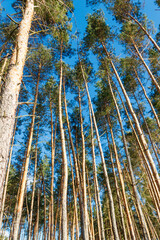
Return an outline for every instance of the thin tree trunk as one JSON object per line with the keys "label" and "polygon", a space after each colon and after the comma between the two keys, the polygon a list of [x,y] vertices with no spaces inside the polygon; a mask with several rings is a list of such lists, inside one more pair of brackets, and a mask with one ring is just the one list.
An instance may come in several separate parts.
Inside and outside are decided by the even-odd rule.
{"label": "thin tree trunk", "polygon": [[110,78],[108,75],[108,81],[110,89],[112,96],[116,109],[118,117],[119,125],[120,123],[121,130],[123,141],[125,151],[128,163],[128,165],[131,177],[133,188],[134,193],[138,210],[142,224],[143,233],[144,235],[144,239],[148,239],[150,240],[150,236],[145,219],[141,208],[140,201],[138,194],[138,189],[137,191],[136,183],[133,171],[130,157],[127,145],[126,138],[124,132],[122,121],[118,105],[115,97],[113,92],[110,80]]}
{"label": "thin tree trunk", "polygon": [[148,175],[151,180],[151,184],[153,185],[153,189],[152,187],[155,197],[157,198],[155,199],[160,199],[159,191],[158,190],[157,186],[155,182],[155,178],[154,180],[153,175],[152,173],[149,165],[143,150],[140,142],[138,138],[137,134],[135,130],[132,122],[130,118],[127,110],[121,97],[121,94],[120,96],[118,89],[117,92],[121,100],[123,107],[124,108],[126,113],[132,129],[134,134],[139,147],[140,151],[142,155],[143,160],[147,173],[147,177]]}
{"label": "thin tree trunk", "polygon": [[158,51],[160,52],[160,48],[153,38],[151,36],[147,31],[137,19],[133,17],[129,12],[128,14],[129,16],[134,22],[138,24],[141,29],[142,29],[149,39],[153,44]]}
{"label": "thin tree trunk", "polygon": [[156,150],[153,143],[152,138],[150,131],[150,130],[147,123],[142,110],[140,105],[134,93],[133,95],[137,103],[139,109],[144,122],[147,130],[148,134],[152,147],[153,150],[156,158],[159,165],[160,168],[160,161]]}
{"label": "thin tree trunk", "polygon": [[38,124],[37,137],[36,141],[35,152],[35,159],[34,174],[33,184],[32,191],[31,206],[30,212],[29,227],[28,236],[28,240],[31,240],[32,230],[32,224],[33,212],[34,202],[35,190],[36,182],[37,166],[37,152],[38,142],[39,126],[39,122]]}
{"label": "thin tree trunk", "polygon": [[35,240],[38,240],[39,228],[39,211],[40,201],[41,189],[40,191],[38,187],[37,198],[38,196],[37,201],[37,210],[36,208],[37,212],[36,219],[34,230],[34,236],[33,236]]}
{"label": "thin tree trunk", "polygon": [[160,93],[160,87],[157,81],[151,71],[148,66],[144,60],[144,59],[139,51],[137,46],[134,40],[132,39],[134,38],[131,38],[133,46],[134,46],[135,50],[143,64],[147,71],[149,75],[153,82],[153,83],[155,86],[158,92]]}
{"label": "thin tree trunk", "polygon": [[82,235],[84,240],[88,240],[86,239],[85,238],[85,233],[84,228],[85,230],[84,223],[84,215],[83,202],[82,195],[81,178],[80,173],[78,165],[78,158],[77,158],[74,146],[72,137],[71,132],[69,118],[68,119],[67,105],[65,93],[65,83],[63,80],[64,96],[64,100],[65,110],[67,126],[68,130],[70,143],[73,156],[75,172],[76,174],[76,178],[77,182],[76,180],[78,186],[77,187],[79,195],[80,212],[81,216],[81,227]]}
{"label": "thin tree trunk", "polygon": [[98,240],[101,240],[101,236],[103,240],[105,240],[105,235],[104,226],[102,210],[100,199],[99,185],[98,184],[97,171],[95,157],[94,139],[93,127],[91,111],[90,106],[89,104],[90,121],[91,127],[91,137],[92,153],[92,161],[93,167],[94,181],[95,195],[97,215],[98,228],[98,232],[100,236],[99,237],[100,239]]}
{"label": "thin tree trunk", "polygon": [[108,133],[106,130],[108,145],[110,154],[110,158],[112,166],[112,167],[114,178],[115,185],[116,189],[117,199],[118,201],[120,214],[121,218],[121,222],[124,235],[124,239],[127,240],[127,234],[125,224],[123,210],[121,200],[119,188],[116,174],[113,160],[112,151],[110,144]]}
{"label": "thin tree trunk", "polygon": [[15,120],[15,116],[18,103],[18,99],[23,71],[26,55],[30,29],[34,11],[34,0],[26,0],[26,7],[23,18],[20,24],[19,29],[16,46],[12,56],[8,72],[3,89],[2,88],[0,103],[0,130],[1,128],[0,137],[0,210],[2,206],[2,197],[4,185],[6,170],[7,163],[9,154],[10,144],[14,127]]}
{"label": "thin tree trunk", "polygon": [[91,224],[91,229],[92,239],[95,240],[94,224],[92,209],[92,201],[90,187],[89,178],[88,173],[88,169],[86,165],[87,182],[88,187],[87,185],[88,190],[89,202],[90,210],[91,222],[90,226]]}
{"label": "thin tree trunk", "polygon": [[81,110],[81,102],[80,89],[78,89],[79,108],[80,120],[81,130],[82,146],[82,179],[83,193],[83,197],[84,213],[84,219],[85,235],[85,239],[89,239],[89,225],[88,218],[87,201],[86,184],[86,173],[85,169],[86,165],[85,156],[85,143],[83,129],[83,122]]}
{"label": "thin tree trunk", "polygon": [[53,240],[53,235],[54,237],[53,233],[54,227],[54,198],[53,194],[54,178],[54,166],[55,150],[56,139],[57,123],[57,119],[56,117],[55,126],[55,130],[54,132],[53,125],[53,120],[52,111],[52,107],[51,96],[49,101],[50,103],[51,125],[51,168],[52,172],[51,177],[51,240]]}
{"label": "thin tree trunk", "polygon": [[74,202],[75,221],[76,225],[76,240],[79,240],[79,231],[78,220],[78,216],[77,203],[77,199],[75,187],[74,175],[73,170],[71,158],[69,146],[69,142],[68,144],[68,150],[70,163],[71,167],[72,181],[73,192]]}
{"label": "thin tree trunk", "polygon": [[45,184],[44,180],[43,171],[42,172],[42,182],[43,186],[44,200],[44,229],[43,234],[44,232],[43,236],[44,234],[44,240],[46,240],[46,197]]}
{"label": "thin tree trunk", "polygon": [[146,91],[141,81],[138,76],[138,74],[136,70],[137,69],[134,69],[136,76],[137,79],[141,86],[145,96],[151,108],[154,115],[156,121],[159,128],[160,130],[160,122],[155,110],[151,101],[147,95]]}
{"label": "thin tree trunk", "polygon": [[112,140],[114,152],[115,153],[115,157],[118,171],[121,185],[122,193],[124,204],[126,211],[128,221],[132,239],[136,240],[135,236],[134,229],[133,227],[131,218],[129,210],[128,203],[126,197],[124,181],[122,172],[121,165],[119,159],[117,150],[115,142],[113,133],[111,124],[110,117],[107,115],[108,124],[109,126]]}
{"label": "thin tree trunk", "polygon": [[81,62],[81,69],[83,77],[85,83],[86,93],[87,91],[88,103],[89,103],[92,114],[94,124],[96,133],[97,140],[100,153],[102,163],[105,179],[108,192],[109,198],[110,208],[111,214],[112,226],[115,240],[119,240],[118,230],[117,229],[116,218],[115,214],[114,203],[111,189],[108,175],[107,168],[105,162],[104,156],[102,148],[99,134],[98,130],[95,116],[93,108],[91,101],[91,100],[88,89],[87,81],[85,77],[84,71]]}
{"label": "thin tree trunk", "polygon": [[39,69],[37,83],[36,88],[35,99],[33,108],[32,113],[32,118],[29,135],[27,150],[25,163],[21,186],[19,199],[18,204],[17,212],[16,216],[16,220],[14,226],[13,240],[17,240],[19,225],[21,217],[23,205],[24,192],[27,178],[27,174],[28,170],[30,155],[31,147],[32,143],[33,135],[35,120],[35,116],[37,103],[38,95],[38,91],[40,76],[41,69],[41,65],[40,64]]}
{"label": "thin tree trunk", "polygon": [[146,154],[150,165],[158,188],[160,191],[160,181],[158,173],[152,157],[150,151],[149,151],[147,143],[144,135],[142,131],[138,120],[136,115],[134,111],[131,103],[127,93],[123,85],[116,69],[105,46],[103,42],[102,41],[102,45],[105,51],[107,56],[110,60],[110,63],[112,67],[118,81],[124,95],[129,109],[132,116],[135,122],[135,124],[137,131],[138,131],[140,140],[144,150]]}
{"label": "thin tree trunk", "polygon": [[62,240],[66,240],[67,238],[67,196],[68,178],[68,167],[66,149],[65,138],[63,125],[62,114],[62,79],[63,75],[62,58],[62,43],[61,45],[61,57],[60,61],[61,63],[60,70],[60,74],[59,91],[59,115],[60,133],[61,137],[62,155],[63,173],[64,177],[63,178],[63,182],[62,199]]}

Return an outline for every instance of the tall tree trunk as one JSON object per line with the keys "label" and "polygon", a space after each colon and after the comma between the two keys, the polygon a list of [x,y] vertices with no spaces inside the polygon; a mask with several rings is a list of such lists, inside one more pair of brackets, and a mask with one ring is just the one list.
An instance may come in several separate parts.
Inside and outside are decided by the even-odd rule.
{"label": "tall tree trunk", "polygon": [[6,170],[7,163],[9,154],[10,144],[14,127],[15,117],[17,107],[18,103],[18,99],[20,88],[23,71],[26,55],[30,29],[34,11],[34,0],[26,0],[26,7],[23,18],[20,24],[18,36],[16,42],[16,46],[13,53],[10,64],[4,87],[2,90],[0,102],[0,130],[1,128],[0,137],[0,208],[1,210],[2,199]]}
{"label": "tall tree trunk", "polygon": [[[67,105],[65,91],[65,82],[63,81],[64,94],[64,98],[65,110],[67,126],[68,130],[70,143],[73,156],[75,172],[76,174],[76,182],[78,186],[77,186],[79,197],[80,211],[81,217],[81,221],[82,235],[84,240],[88,240],[86,239],[85,238],[85,232],[84,228],[85,230],[84,223],[84,211],[83,207],[82,190],[81,181],[81,177],[78,164],[78,154],[76,157],[76,152],[74,146],[72,137],[71,132],[69,118],[68,119]],[[77,144],[77,141],[76,142]]]}
{"label": "tall tree trunk", "polygon": [[35,152],[35,159],[34,174],[33,184],[32,191],[31,206],[30,212],[29,227],[28,236],[28,240],[31,240],[32,232],[32,224],[33,212],[34,202],[35,190],[36,182],[37,166],[37,152],[38,142],[39,126],[39,122],[38,124],[37,137],[36,141]]}
{"label": "tall tree trunk", "polygon": [[89,239],[89,225],[88,218],[87,201],[86,184],[86,173],[85,169],[86,165],[85,156],[85,143],[83,129],[83,122],[81,110],[81,100],[80,89],[78,89],[79,108],[80,118],[81,131],[82,145],[82,179],[83,193],[83,197],[84,213],[84,219],[85,235],[85,239]]}
{"label": "tall tree trunk", "polygon": [[160,87],[157,81],[151,71],[148,66],[144,60],[144,59],[140,52],[139,51],[137,46],[134,40],[132,39],[134,38],[131,38],[133,46],[134,46],[135,50],[143,64],[147,71],[149,75],[153,82],[153,83],[155,86],[158,92],[160,93]]}
{"label": "tall tree trunk", "polygon": [[100,199],[100,195],[98,182],[97,173],[96,163],[95,156],[94,139],[93,127],[91,111],[90,106],[89,104],[90,121],[91,129],[91,136],[92,158],[93,169],[94,181],[95,194],[96,208],[97,218],[98,226],[99,240],[105,240],[105,235],[104,226],[102,210]]}
{"label": "tall tree trunk", "polygon": [[160,122],[155,110],[151,101],[147,95],[146,91],[139,77],[138,78],[138,74],[135,68],[134,71],[136,75],[136,77],[141,86],[145,96],[151,108],[154,115],[156,121],[159,128],[160,130]]}
{"label": "tall tree trunk", "polygon": [[127,233],[125,225],[125,221],[123,211],[121,200],[120,193],[119,189],[118,182],[116,174],[113,160],[112,151],[109,139],[108,133],[106,130],[108,145],[110,154],[110,158],[112,166],[113,173],[114,179],[116,190],[117,197],[119,208],[121,218],[121,222],[124,235],[124,239],[127,240]]}
{"label": "tall tree trunk", "polygon": [[131,103],[127,93],[123,85],[116,69],[113,63],[113,62],[110,57],[109,53],[108,53],[104,43],[102,41],[102,45],[106,53],[106,54],[110,61],[110,63],[117,79],[124,95],[129,109],[132,116],[135,122],[135,125],[139,135],[140,140],[147,157],[153,173],[158,189],[160,190],[160,179],[157,170],[150,152],[148,148],[148,146],[144,135],[142,131],[137,117],[134,111]]}
{"label": "tall tree trunk", "polygon": [[122,99],[120,94],[118,90],[117,91],[117,92],[120,98],[124,109],[126,113],[132,129],[134,134],[140,150],[142,156],[143,162],[145,166],[147,174],[147,176],[152,180],[150,180],[152,185],[152,189],[154,193],[155,198],[156,196],[156,202],[159,198],[160,200],[160,197],[158,189],[154,178],[149,165],[146,157],[140,142],[136,132],[134,128],[133,124],[130,118],[127,110]]}
{"label": "tall tree trunk", "polygon": [[43,232],[44,240],[46,240],[46,197],[45,184],[44,180],[43,171],[42,172],[42,182],[43,186],[44,200],[44,231]]}
{"label": "tall tree trunk", "polygon": [[137,239],[135,237],[134,230],[130,214],[129,209],[128,203],[126,198],[125,187],[122,171],[121,166],[118,155],[116,144],[114,138],[113,132],[110,119],[109,115],[107,115],[108,124],[109,126],[112,140],[114,152],[115,153],[115,157],[118,171],[121,185],[122,193],[124,204],[126,210],[127,220],[128,218],[129,227],[131,232],[131,236],[133,240]]}
{"label": "tall tree trunk", "polygon": [[34,235],[33,236],[35,240],[38,240],[39,230],[39,211],[40,201],[41,189],[40,191],[38,187],[37,196],[37,207],[36,211],[37,209],[36,220],[34,230]]}
{"label": "tall tree trunk", "polygon": [[[14,129],[12,141],[11,148],[10,150],[8,163],[6,176],[5,181],[3,196],[2,205],[0,215],[0,231],[1,229],[3,218],[5,203],[7,189],[9,176],[11,161],[13,148],[15,135],[16,132],[17,122],[18,119],[16,118]],[[17,115],[18,117],[19,108],[17,110]]]}
{"label": "tall tree trunk", "polygon": [[86,93],[87,91],[88,103],[89,103],[92,114],[94,125],[96,133],[97,140],[100,153],[102,163],[105,179],[108,192],[109,198],[110,207],[111,215],[112,224],[113,232],[115,240],[119,240],[118,230],[117,229],[116,218],[115,214],[114,203],[111,188],[108,175],[107,169],[106,165],[102,148],[99,134],[97,126],[97,124],[93,108],[91,101],[90,95],[88,89],[87,80],[86,80],[82,64],[80,61],[81,67],[81,69],[83,77],[85,83]]}
{"label": "tall tree trunk", "polygon": [[75,217],[76,231],[76,240],[79,240],[79,230],[78,221],[78,217],[77,202],[77,196],[75,187],[75,183],[73,170],[71,158],[69,146],[69,142],[68,145],[68,150],[70,162],[71,167],[72,181],[73,192],[74,202],[74,213]]}
{"label": "tall tree trunk", "polygon": [[136,23],[139,25],[139,26],[147,36],[151,42],[152,42],[156,49],[160,52],[160,47],[158,45],[148,32],[142,25],[138,20],[129,13],[128,12],[129,17]]}
{"label": "tall tree trunk", "polygon": [[142,117],[146,127],[150,141],[152,148],[154,152],[156,158],[160,168],[160,160],[158,156],[157,152],[153,143],[151,133],[145,118],[142,110],[137,98],[136,97],[134,93],[133,95],[137,103],[138,107],[140,111],[140,113]]}
{"label": "tall tree trunk", "polygon": [[24,169],[22,180],[22,181],[19,198],[17,211],[16,218],[14,226],[13,240],[17,240],[19,225],[21,217],[23,205],[24,192],[27,178],[27,174],[28,170],[30,155],[31,147],[32,143],[33,135],[35,121],[35,117],[38,95],[38,91],[40,76],[41,69],[41,65],[39,65],[39,69],[37,81],[35,96],[34,106],[33,107],[32,114],[32,118],[29,135],[28,142],[26,157]]}
{"label": "tall tree trunk", "polygon": [[54,228],[54,198],[53,194],[54,178],[54,166],[55,150],[56,139],[57,123],[57,119],[56,117],[55,126],[55,131],[53,128],[53,120],[52,111],[52,107],[51,96],[49,100],[50,104],[50,108],[51,120],[51,172],[52,170],[51,179],[51,240],[53,240],[53,236],[54,236],[53,232]]}
{"label": "tall tree trunk", "polygon": [[90,211],[91,225],[90,223],[91,229],[91,231],[92,239],[95,240],[95,236],[94,225],[93,215],[92,210],[92,202],[91,193],[89,179],[87,165],[86,167],[87,181],[87,183],[88,187],[87,185],[88,191],[89,201]]}
{"label": "tall tree trunk", "polygon": [[133,171],[130,157],[128,149],[125,135],[124,131],[121,117],[118,105],[115,97],[113,92],[110,80],[110,78],[108,75],[108,81],[110,89],[112,96],[116,109],[121,130],[123,142],[126,155],[128,163],[128,165],[130,173],[133,186],[134,195],[135,197],[138,210],[142,224],[143,231],[144,237],[144,239],[148,239],[150,240],[150,236],[145,219],[141,208],[140,201],[138,194],[138,189],[137,191],[136,183]]}
{"label": "tall tree trunk", "polygon": [[61,57],[60,61],[61,63],[60,70],[60,74],[59,91],[59,117],[60,133],[61,137],[62,155],[63,173],[63,182],[62,199],[62,240],[66,240],[67,238],[67,196],[68,178],[68,167],[66,149],[65,138],[63,125],[62,114],[62,79],[63,75],[62,58],[62,43],[61,45]]}

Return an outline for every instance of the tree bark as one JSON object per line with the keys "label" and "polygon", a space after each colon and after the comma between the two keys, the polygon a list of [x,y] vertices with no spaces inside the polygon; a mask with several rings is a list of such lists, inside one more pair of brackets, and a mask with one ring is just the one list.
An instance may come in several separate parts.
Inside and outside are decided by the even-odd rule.
{"label": "tree bark", "polygon": [[108,192],[109,198],[110,207],[111,215],[112,224],[113,232],[115,240],[119,240],[118,230],[117,229],[116,218],[115,214],[114,203],[111,188],[108,175],[107,169],[106,165],[102,148],[99,134],[97,126],[97,124],[93,108],[91,101],[90,95],[88,89],[87,80],[86,80],[83,68],[81,63],[80,61],[81,67],[81,69],[83,77],[85,83],[86,93],[87,91],[88,103],[89,103],[92,114],[94,125],[96,133],[97,140],[100,153],[102,163],[105,179]]}
{"label": "tree bark", "polygon": [[20,25],[17,39],[17,43],[12,56],[7,76],[5,82],[4,88],[2,90],[0,102],[0,130],[1,128],[0,137],[0,208],[1,210],[2,199],[6,170],[7,162],[9,154],[10,144],[12,136],[13,128],[14,128],[15,116],[18,103],[18,99],[23,71],[24,66],[27,52],[27,48],[29,36],[30,29],[34,11],[34,0],[26,0],[26,7],[23,18]]}
{"label": "tree bark", "polygon": [[40,79],[41,65],[39,65],[39,70],[38,75],[36,88],[35,99],[33,108],[32,113],[32,118],[29,135],[28,142],[26,157],[24,169],[22,180],[22,181],[19,198],[18,205],[17,213],[16,215],[16,219],[14,227],[13,239],[16,240],[17,240],[19,225],[21,217],[23,205],[24,192],[26,184],[28,168],[29,164],[30,154],[32,142],[33,137],[33,133],[34,129],[36,108],[37,104],[38,94],[39,83]]}
{"label": "tree bark", "polygon": [[159,175],[158,173],[152,157],[148,147],[148,145],[146,141],[145,137],[142,131],[137,117],[134,111],[131,103],[127,93],[123,85],[116,69],[105,46],[103,42],[102,41],[102,45],[106,54],[110,61],[110,63],[117,79],[124,95],[129,109],[132,116],[134,120],[136,128],[138,132],[140,140],[144,150],[147,157],[153,173],[153,175],[155,179],[158,189],[160,190],[160,182]]}
{"label": "tree bark", "polygon": [[62,198],[62,240],[66,240],[67,238],[67,196],[68,178],[68,167],[66,149],[65,138],[63,125],[62,114],[62,79],[63,75],[62,58],[62,43],[61,45],[61,57],[60,61],[61,63],[60,70],[60,74],[59,91],[59,115],[60,133],[61,138],[62,154],[63,174],[64,175],[63,180]]}

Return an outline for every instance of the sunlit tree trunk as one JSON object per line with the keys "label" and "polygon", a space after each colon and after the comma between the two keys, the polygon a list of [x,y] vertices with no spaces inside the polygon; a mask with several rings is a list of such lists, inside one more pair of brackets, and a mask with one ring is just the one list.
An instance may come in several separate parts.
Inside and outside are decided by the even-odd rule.
{"label": "sunlit tree trunk", "polygon": [[91,101],[90,95],[88,89],[87,81],[85,77],[84,71],[81,63],[81,67],[83,78],[85,83],[86,93],[87,91],[88,103],[89,103],[92,114],[94,126],[95,128],[97,140],[100,153],[102,163],[105,179],[108,192],[109,198],[110,207],[111,215],[112,224],[113,232],[115,240],[119,240],[119,237],[117,227],[116,218],[115,214],[114,203],[111,189],[108,175],[107,168],[105,162],[104,156],[102,148],[99,134],[98,130],[95,116],[93,108]]}
{"label": "sunlit tree trunk", "polygon": [[99,237],[100,239],[98,240],[105,240],[105,235],[104,226],[102,210],[100,199],[99,185],[98,184],[97,171],[95,157],[94,139],[93,127],[91,111],[90,106],[89,104],[90,121],[91,127],[91,137],[92,153],[92,160],[93,168],[94,180],[95,196],[97,215],[98,228],[98,232],[100,236]]}
{"label": "sunlit tree trunk", "polygon": [[146,99],[147,99],[148,102],[151,108],[154,115],[156,121],[159,128],[160,130],[160,122],[155,110],[151,101],[148,96],[144,87],[139,77],[138,78],[138,74],[136,70],[134,69],[136,76],[137,79],[141,86]]}
{"label": "sunlit tree trunk", "polygon": [[54,221],[54,198],[53,194],[54,178],[54,166],[55,150],[56,138],[57,124],[57,120],[56,118],[55,125],[55,131],[53,128],[53,124],[52,107],[51,96],[49,100],[50,107],[51,123],[51,172],[52,170],[51,179],[51,240],[53,240]]}
{"label": "sunlit tree trunk", "polygon": [[147,36],[150,41],[152,42],[156,49],[160,52],[160,47],[158,45],[148,32],[142,25],[138,20],[129,13],[128,14],[129,16],[134,22],[138,24],[138,25],[143,31]]}
{"label": "sunlit tree trunk", "polygon": [[153,173],[153,175],[155,179],[158,189],[160,190],[160,181],[158,173],[152,157],[148,147],[148,145],[146,141],[145,137],[142,131],[137,117],[134,111],[131,103],[127,93],[123,85],[116,69],[105,46],[103,42],[102,41],[102,45],[105,51],[107,56],[110,60],[110,63],[117,79],[124,95],[129,109],[132,116],[135,122],[135,125],[139,135],[140,140],[144,150],[147,157]]}
{"label": "sunlit tree trunk", "polygon": [[0,130],[1,128],[0,137],[0,208],[1,210],[2,199],[6,170],[7,163],[9,154],[10,144],[14,127],[16,110],[17,108],[20,88],[23,71],[24,66],[27,52],[27,48],[29,36],[30,29],[34,11],[34,0],[26,0],[26,7],[23,18],[20,24],[19,29],[18,36],[16,42],[16,46],[13,53],[10,63],[8,73],[5,80],[5,84],[3,88],[1,93],[0,106]]}
{"label": "sunlit tree trunk", "polygon": [[158,92],[160,93],[160,87],[157,81],[151,71],[148,66],[144,60],[144,59],[139,51],[137,46],[134,40],[131,38],[133,46],[134,46],[135,50],[143,64],[147,71],[149,75],[153,82],[153,83],[155,86]]}
{"label": "sunlit tree trunk", "polygon": [[83,193],[83,197],[84,213],[84,219],[85,235],[85,239],[89,239],[89,225],[88,218],[87,201],[86,184],[86,173],[85,166],[86,168],[85,153],[85,142],[83,130],[83,122],[81,110],[81,101],[80,88],[78,91],[79,106],[80,120],[81,130],[82,146],[82,179]]}
{"label": "sunlit tree trunk", "polygon": [[108,75],[108,81],[110,89],[112,96],[116,109],[118,117],[118,119],[121,129],[122,137],[125,151],[128,163],[128,165],[131,177],[133,188],[134,193],[138,210],[142,224],[143,231],[144,237],[144,239],[148,239],[150,240],[150,236],[145,219],[141,208],[140,201],[138,194],[137,187],[136,188],[136,183],[133,171],[130,157],[127,145],[126,138],[124,132],[122,121],[118,105],[115,97],[113,92],[110,80],[110,78]]}
{"label": "sunlit tree trunk", "polygon": [[127,234],[126,230],[124,217],[122,205],[121,200],[120,193],[119,189],[118,182],[116,174],[113,160],[112,151],[110,144],[108,133],[106,130],[108,145],[110,154],[110,158],[112,166],[113,173],[114,177],[114,179],[116,190],[117,197],[119,208],[121,218],[121,222],[124,235],[124,239],[127,240]]}
{"label": "sunlit tree trunk", "polygon": [[61,55],[60,64],[61,62],[60,69],[60,74],[59,91],[59,101],[58,99],[59,105],[59,117],[60,133],[61,139],[62,153],[63,175],[63,182],[62,199],[62,240],[66,240],[67,238],[67,196],[68,178],[68,164],[67,160],[66,147],[64,131],[63,125],[62,112],[62,81],[63,75],[62,58],[62,42],[61,44]]}
{"label": "sunlit tree trunk", "polygon": [[44,231],[43,229],[44,240],[46,240],[46,194],[45,185],[43,173],[42,171],[42,181],[43,187],[44,201]]}
{"label": "sunlit tree trunk", "polygon": [[35,158],[34,173],[34,177],[33,181],[32,194],[31,202],[30,217],[28,225],[29,224],[28,240],[31,240],[32,230],[32,224],[33,212],[34,202],[35,190],[36,182],[37,166],[37,154],[38,140],[39,128],[39,124],[38,122],[38,127],[37,136],[35,150]]}
{"label": "sunlit tree trunk", "polygon": [[17,240],[19,225],[21,217],[23,205],[24,192],[26,184],[28,168],[29,164],[30,154],[32,142],[33,136],[34,126],[35,122],[36,110],[38,95],[39,81],[40,79],[41,65],[39,65],[39,69],[37,81],[35,96],[34,106],[33,107],[32,114],[32,118],[29,135],[27,149],[26,157],[25,162],[24,170],[23,174],[22,181],[19,198],[18,203],[18,205],[14,227],[13,239],[16,240]]}

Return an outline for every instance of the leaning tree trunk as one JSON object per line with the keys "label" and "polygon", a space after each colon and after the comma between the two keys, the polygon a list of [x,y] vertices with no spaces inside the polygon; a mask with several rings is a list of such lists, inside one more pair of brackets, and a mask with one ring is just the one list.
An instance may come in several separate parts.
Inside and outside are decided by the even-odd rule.
{"label": "leaning tree trunk", "polygon": [[80,212],[81,217],[82,235],[84,240],[88,240],[86,239],[85,238],[85,228],[86,228],[84,224],[84,212],[83,205],[82,192],[81,181],[81,177],[78,164],[79,160],[78,162],[78,156],[76,156],[76,153],[71,133],[70,124],[68,116],[67,106],[65,90],[65,82],[63,81],[64,96],[64,100],[65,110],[67,126],[68,130],[70,143],[73,157],[74,165],[76,176],[77,187],[79,196]]}
{"label": "leaning tree trunk", "polygon": [[54,198],[53,194],[54,178],[54,167],[55,151],[56,138],[57,124],[57,119],[56,117],[55,125],[55,129],[53,129],[53,122],[52,109],[52,105],[51,98],[50,96],[49,103],[50,108],[51,122],[51,172],[52,170],[51,177],[51,233],[50,237],[51,235],[51,240],[53,240],[54,234],[53,235],[54,223]]}
{"label": "leaning tree trunk", "polygon": [[136,77],[141,86],[144,93],[145,97],[147,100],[151,108],[154,115],[156,121],[159,128],[160,130],[160,122],[155,110],[151,101],[148,96],[144,87],[137,73],[136,69],[134,69],[134,71],[136,75]]}
{"label": "leaning tree trunk", "polygon": [[28,236],[28,240],[31,240],[32,230],[32,222],[33,214],[34,200],[35,192],[36,182],[37,166],[37,160],[38,142],[39,126],[39,122],[38,124],[37,137],[36,141],[35,152],[35,159],[34,170],[34,174],[33,185],[32,190],[31,205],[30,215],[29,222],[29,229]]}
{"label": "leaning tree trunk", "polygon": [[62,240],[66,240],[67,238],[67,196],[68,178],[68,166],[66,150],[65,138],[63,125],[62,112],[62,79],[63,75],[62,58],[62,43],[61,46],[61,57],[60,62],[61,60],[60,73],[59,91],[59,117],[60,133],[61,139],[62,153],[63,175],[63,181],[62,198]]}
{"label": "leaning tree trunk", "polygon": [[119,159],[116,145],[114,137],[112,128],[111,124],[110,117],[111,116],[107,115],[108,124],[110,129],[111,137],[112,138],[113,148],[115,155],[116,162],[119,175],[120,182],[122,191],[122,195],[124,203],[124,206],[125,208],[128,221],[131,234],[132,239],[134,240],[136,239],[135,236],[134,229],[131,218],[129,210],[129,208],[126,196],[125,190],[125,186],[122,172],[121,165]]}
{"label": "leaning tree trunk", "polygon": [[85,77],[84,71],[81,63],[80,61],[81,67],[81,69],[84,81],[87,94],[88,99],[88,103],[89,103],[92,114],[94,126],[95,128],[97,140],[100,154],[103,168],[104,174],[105,179],[108,192],[110,206],[111,216],[113,232],[115,240],[119,240],[120,239],[119,236],[117,226],[115,212],[114,203],[111,188],[109,180],[109,178],[105,161],[101,143],[99,133],[95,116],[91,100],[88,88],[87,81]]}
{"label": "leaning tree trunk", "polygon": [[135,50],[143,64],[147,71],[149,75],[153,82],[153,83],[155,86],[158,92],[160,93],[160,87],[157,81],[151,71],[148,66],[144,60],[143,56],[142,55],[139,51],[137,46],[134,40],[132,39],[134,38],[131,38],[132,42],[133,45]]}
{"label": "leaning tree trunk", "polygon": [[155,165],[151,154],[149,150],[147,142],[144,135],[142,131],[137,117],[134,111],[131,103],[127,93],[118,74],[118,73],[112,60],[111,59],[110,55],[107,50],[104,43],[102,41],[102,45],[106,54],[110,61],[110,63],[117,79],[124,95],[129,109],[132,116],[134,120],[136,128],[138,132],[140,140],[147,157],[153,173],[153,175],[155,179],[158,189],[160,190],[160,180],[159,175],[158,173]]}
{"label": "leaning tree trunk", "polygon": [[118,119],[121,129],[122,137],[125,151],[128,163],[128,165],[131,177],[133,188],[135,198],[138,210],[142,224],[143,233],[144,235],[144,239],[150,239],[150,235],[147,226],[142,210],[140,203],[140,201],[137,188],[136,186],[136,182],[133,171],[130,157],[128,149],[125,135],[124,131],[121,117],[118,105],[115,97],[113,92],[110,80],[110,78],[108,75],[108,81],[110,89],[112,96],[116,109],[118,117]]}
{"label": "leaning tree trunk", "polygon": [[[16,131],[17,123],[18,118],[16,118],[14,129],[12,141],[10,152],[9,157],[8,163],[6,176],[5,181],[3,196],[2,205],[0,216],[0,228],[1,230],[1,226],[2,224],[4,211],[5,203],[6,196],[8,183],[10,168],[11,163],[12,155],[13,148],[15,135]],[[18,106],[17,112],[17,116],[18,116],[19,108]]]}
{"label": "leaning tree trunk", "polygon": [[0,209],[1,209],[3,189],[3,184],[4,184],[7,162],[8,158],[11,139],[14,126],[15,118],[16,111],[18,103],[18,99],[24,66],[26,57],[29,34],[30,29],[34,11],[34,0],[26,0],[26,7],[23,18],[21,22],[15,48],[12,56],[7,76],[6,77],[5,84],[2,90],[0,102],[0,130],[1,128],[0,137]]}
{"label": "leaning tree trunk", "polygon": [[98,226],[98,232],[100,236],[99,237],[100,239],[98,240],[105,240],[105,235],[104,224],[102,210],[100,198],[99,184],[98,183],[97,172],[95,156],[94,138],[93,126],[92,119],[91,110],[89,105],[90,120],[91,130],[91,139],[92,155],[93,172],[94,178],[94,184],[95,194],[96,210]]}
{"label": "leaning tree trunk", "polygon": [[38,91],[40,76],[41,69],[41,65],[40,63],[39,68],[37,83],[36,88],[35,99],[33,108],[32,113],[32,118],[29,135],[28,142],[26,157],[23,176],[22,179],[22,181],[19,198],[17,211],[16,216],[16,218],[14,228],[13,239],[16,240],[17,240],[19,225],[21,217],[23,205],[24,192],[26,184],[28,168],[29,164],[30,155],[31,147],[32,143],[33,135],[35,120],[36,115],[35,117],[37,103],[38,95]]}
{"label": "leaning tree trunk", "polygon": [[85,156],[85,143],[83,129],[83,122],[81,110],[81,99],[80,90],[78,87],[78,92],[79,106],[80,122],[81,130],[82,146],[82,179],[83,193],[83,197],[84,213],[84,218],[85,234],[85,239],[89,239],[89,228],[88,215],[87,204],[87,200],[86,183],[86,173],[85,169],[86,165]]}
{"label": "leaning tree trunk", "polygon": [[139,25],[139,26],[147,36],[151,42],[152,42],[156,49],[160,52],[160,47],[158,45],[148,32],[142,25],[138,20],[129,13],[128,12],[129,17],[136,23]]}

